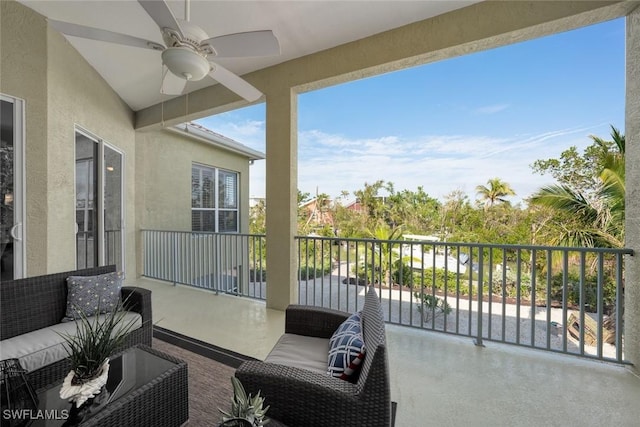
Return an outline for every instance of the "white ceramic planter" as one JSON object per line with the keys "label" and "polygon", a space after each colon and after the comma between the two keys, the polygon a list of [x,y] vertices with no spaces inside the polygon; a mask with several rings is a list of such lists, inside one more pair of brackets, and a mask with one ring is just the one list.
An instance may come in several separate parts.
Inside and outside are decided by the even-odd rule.
{"label": "white ceramic planter", "polygon": [[75,375],[75,371],[71,370],[64,380],[60,392],[60,397],[75,403],[76,408],[78,408],[88,400],[100,393],[108,378],[109,366],[109,360],[108,358],[103,362],[101,375],[81,385],[72,385],[72,380]]}

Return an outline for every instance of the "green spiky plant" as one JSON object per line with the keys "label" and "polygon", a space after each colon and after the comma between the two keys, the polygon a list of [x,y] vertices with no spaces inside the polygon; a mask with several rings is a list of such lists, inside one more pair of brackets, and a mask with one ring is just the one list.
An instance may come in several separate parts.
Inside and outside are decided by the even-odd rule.
{"label": "green spiky plant", "polygon": [[270,421],[265,416],[270,406],[263,407],[264,402],[264,398],[260,396],[260,391],[254,396],[247,394],[241,382],[236,377],[232,376],[231,379],[234,393],[231,410],[228,412],[218,409],[223,415],[223,421],[222,425],[227,426],[237,426],[250,425],[256,427],[265,425]]}
{"label": "green spiky plant", "polygon": [[133,327],[134,319],[123,321],[126,314],[124,304],[120,301],[114,311],[106,313],[102,316],[87,317],[82,310],[76,310],[80,318],[75,335],[64,333],[59,334],[66,340],[64,344],[68,353],[75,375],[72,381],[72,385],[82,384],[98,376],[105,360],[114,353],[117,348],[123,344],[126,337]]}
{"label": "green spiky plant", "polygon": [[452,309],[450,305],[442,299],[432,294],[422,294],[419,292],[414,292],[414,296],[418,302],[416,308],[423,316],[424,322],[431,320],[433,314],[434,319],[442,315],[448,316],[452,311]]}

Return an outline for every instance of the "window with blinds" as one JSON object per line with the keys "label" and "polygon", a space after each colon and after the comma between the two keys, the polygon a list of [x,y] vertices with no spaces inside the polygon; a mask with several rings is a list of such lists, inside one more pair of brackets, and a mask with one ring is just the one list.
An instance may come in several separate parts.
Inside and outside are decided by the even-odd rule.
{"label": "window with blinds", "polygon": [[197,164],[192,164],[192,231],[222,232],[239,232],[238,209],[238,173]]}

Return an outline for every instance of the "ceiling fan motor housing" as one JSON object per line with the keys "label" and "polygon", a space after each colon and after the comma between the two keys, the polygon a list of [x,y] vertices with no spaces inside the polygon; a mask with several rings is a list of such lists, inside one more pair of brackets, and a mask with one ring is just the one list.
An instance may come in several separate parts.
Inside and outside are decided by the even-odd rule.
{"label": "ceiling fan motor housing", "polygon": [[173,74],[190,81],[198,81],[204,78],[209,72],[211,68],[207,59],[203,56],[189,47],[169,47],[162,52],[162,58],[163,62]]}
{"label": "ceiling fan motor housing", "polygon": [[198,26],[187,21],[178,19],[177,21],[180,26],[180,32],[173,29],[167,28],[163,28],[163,37],[168,48],[162,52],[162,57],[163,63],[167,66],[172,73],[179,77],[192,81],[198,81],[205,77],[211,69],[211,67],[206,57],[208,52],[200,47],[200,43],[208,38],[208,35]]}

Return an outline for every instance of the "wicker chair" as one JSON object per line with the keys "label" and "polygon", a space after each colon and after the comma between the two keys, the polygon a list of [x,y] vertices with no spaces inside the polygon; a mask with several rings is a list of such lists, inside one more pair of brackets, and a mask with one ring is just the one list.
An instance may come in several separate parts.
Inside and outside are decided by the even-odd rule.
{"label": "wicker chair", "polygon": [[[301,426],[308,427],[346,426],[387,427],[393,424],[392,407],[390,396],[389,373],[386,348],[385,327],[380,303],[374,287],[370,287],[366,296],[362,316],[364,343],[367,351],[357,383],[353,383],[330,376],[292,366],[256,361],[244,362],[237,370],[235,374],[240,380],[248,393],[256,394],[259,390],[265,398],[265,405],[271,405],[267,415],[291,427]],[[329,338],[341,323],[349,317],[349,313],[311,306],[291,305],[286,310],[285,333],[325,338]]]}
{"label": "wicker chair", "polygon": [[[72,275],[81,276],[89,276],[114,272],[116,267],[112,265],[33,277],[3,282],[0,288],[0,341],[59,323],[65,314],[67,301],[67,291],[66,278]],[[144,344],[150,347],[152,342],[152,329],[151,290],[135,287],[122,287],[122,299],[126,301],[125,309],[139,313],[142,317],[142,327],[129,333],[124,343],[117,352],[138,344]],[[70,359],[64,359],[28,373],[27,377],[34,388],[39,389],[63,378],[70,370]]]}

